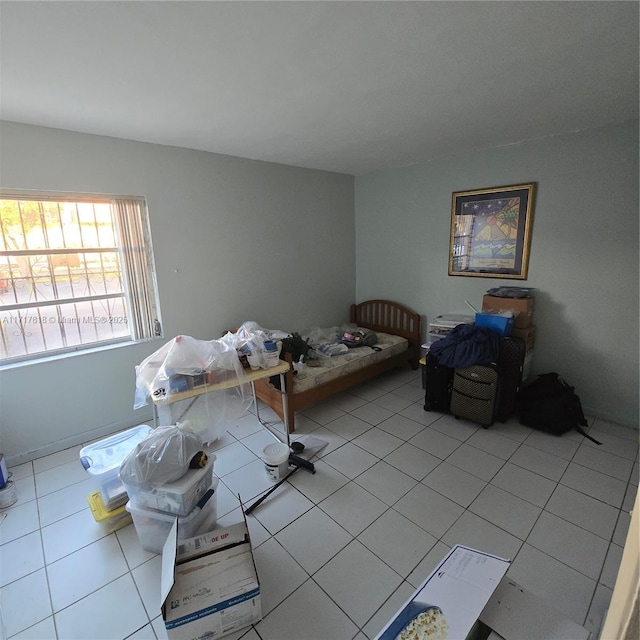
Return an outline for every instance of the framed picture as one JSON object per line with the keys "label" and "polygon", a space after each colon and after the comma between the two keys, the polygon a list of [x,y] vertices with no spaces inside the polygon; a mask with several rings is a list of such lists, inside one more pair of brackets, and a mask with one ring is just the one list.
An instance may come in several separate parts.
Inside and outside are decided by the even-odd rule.
{"label": "framed picture", "polygon": [[452,193],[449,269],[449,275],[527,279],[532,223],[535,183],[524,184]]}

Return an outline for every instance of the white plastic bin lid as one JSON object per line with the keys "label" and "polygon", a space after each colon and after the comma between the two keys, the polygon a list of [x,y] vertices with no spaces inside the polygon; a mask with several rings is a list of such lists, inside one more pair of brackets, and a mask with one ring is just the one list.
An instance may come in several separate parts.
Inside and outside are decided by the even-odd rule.
{"label": "white plastic bin lid", "polygon": [[436,317],[429,325],[433,327],[438,327],[453,328],[459,324],[470,324],[474,322],[474,315],[458,314],[444,314]]}
{"label": "white plastic bin lid", "polygon": [[128,454],[133,451],[137,444],[143,440],[153,431],[149,425],[141,425],[119,433],[85,447],[80,452],[80,461],[85,469],[93,475],[98,475],[120,466]]}

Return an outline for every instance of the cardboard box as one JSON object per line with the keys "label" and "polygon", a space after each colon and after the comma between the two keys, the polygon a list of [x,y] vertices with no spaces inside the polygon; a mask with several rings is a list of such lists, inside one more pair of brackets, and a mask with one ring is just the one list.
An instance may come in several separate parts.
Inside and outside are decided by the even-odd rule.
{"label": "cardboard box", "polygon": [[526,347],[525,350],[527,353],[533,350],[535,343],[536,329],[536,325],[531,325],[527,328],[523,329],[519,328],[515,328],[512,330],[511,337],[516,338],[522,339],[525,343]]}
{"label": "cardboard box", "polygon": [[456,545],[377,636],[375,640],[396,640],[401,632],[409,626],[418,626],[425,617],[433,633],[427,637],[437,640],[451,639],[464,640],[473,630],[481,613],[509,567],[510,561],[460,545]]}
{"label": "cardboard box", "polygon": [[588,640],[592,635],[586,628],[569,619],[546,602],[525,589],[506,576],[500,583],[480,615],[479,620],[491,630],[490,638],[497,636],[506,640],[519,640],[523,638],[530,640]]}
{"label": "cardboard box", "polygon": [[169,640],[200,640],[222,637],[258,622],[262,617],[260,588],[247,525],[245,521],[228,527],[219,529],[177,543],[177,521],[173,524],[162,553],[162,572],[161,583],[162,615]]}
{"label": "cardboard box", "polygon": [[[410,639],[427,637],[431,640],[570,640],[591,640],[591,634],[587,629],[568,618],[545,601],[523,588],[505,575],[510,564],[508,560],[462,546],[456,545],[377,636],[374,640],[404,640],[400,633],[413,623],[413,635],[406,635]],[[418,626],[422,618],[431,615],[435,623],[425,629]]]}
{"label": "cardboard box", "polygon": [[522,377],[523,382],[527,380],[531,376],[533,356],[533,351],[528,351],[525,355],[523,366]]}
{"label": "cardboard box", "polygon": [[485,294],[483,297],[482,308],[482,312],[498,312],[507,310],[511,310],[515,313],[514,328],[519,329],[527,329],[532,323],[534,308],[534,298],[510,298],[494,296]]}

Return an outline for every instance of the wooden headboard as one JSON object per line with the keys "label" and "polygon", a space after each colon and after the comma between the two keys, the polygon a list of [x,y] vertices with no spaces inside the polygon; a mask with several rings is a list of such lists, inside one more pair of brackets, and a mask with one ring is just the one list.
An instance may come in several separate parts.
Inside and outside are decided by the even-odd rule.
{"label": "wooden headboard", "polygon": [[372,330],[401,336],[409,340],[409,346],[416,349],[418,354],[421,343],[420,316],[405,306],[392,301],[379,299],[365,301],[361,303],[351,305],[350,316],[350,322]]}
{"label": "wooden headboard", "polygon": [[[416,371],[419,367],[421,337],[420,330],[420,316],[401,304],[386,300],[371,300],[350,306],[350,321],[362,327],[378,332],[396,335],[405,338],[408,342],[407,349],[388,357],[375,361],[360,369],[345,374],[298,393],[294,393],[294,377],[291,368],[285,375],[285,393],[266,380],[257,380],[254,387],[256,396],[270,407],[288,427],[290,432],[295,431],[295,413],[314,406],[332,396],[369,381],[382,374],[398,367],[409,367]],[[289,353],[284,357],[289,359]]]}

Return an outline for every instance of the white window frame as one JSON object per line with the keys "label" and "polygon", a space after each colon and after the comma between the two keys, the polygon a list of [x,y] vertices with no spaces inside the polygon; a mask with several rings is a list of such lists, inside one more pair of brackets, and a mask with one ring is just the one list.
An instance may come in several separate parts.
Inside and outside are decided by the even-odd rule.
{"label": "white window frame", "polygon": [[[151,339],[162,335],[158,293],[148,213],[145,197],[71,193],[29,192],[0,189],[0,199],[23,202],[48,202],[109,205],[115,241],[114,247],[92,246],[81,239],[81,246],[68,246],[64,238],[64,248],[49,245],[48,235],[50,231],[41,214],[41,227],[46,246],[11,248],[4,241],[0,247],[0,259],[6,265],[16,260],[41,256],[46,257],[51,283],[51,292],[48,297],[28,301],[20,300],[10,266],[5,269],[5,288],[10,285],[0,302],[0,366],[84,351],[101,347]],[[59,295],[53,265],[56,257],[76,255],[85,259],[87,255],[99,255],[102,265],[102,255],[118,254],[122,287],[115,293],[104,292],[78,296],[71,288],[71,295]],[[110,308],[113,301],[126,311],[118,315],[79,315],[78,305],[105,305]],[[78,334],[67,345],[67,327],[63,326],[67,321],[79,324],[103,323],[110,326],[94,327],[95,339],[90,338],[88,327],[76,327]],[[20,339],[25,353],[7,353],[6,333],[10,330],[23,334]],[[40,331],[44,349],[29,350],[25,320],[30,320],[29,330]],[[50,325],[46,330],[59,340],[55,347],[47,347],[44,320],[56,326],[58,337]],[[67,310],[72,306],[76,317],[61,319],[60,308]],[[63,237],[65,225],[60,217],[59,225]],[[115,337],[104,337],[110,328]],[[78,222],[78,232],[82,237],[82,224]],[[4,234],[4,229],[0,224],[0,234]],[[85,278],[90,278],[85,266]],[[103,265],[102,277],[106,277]]]}

